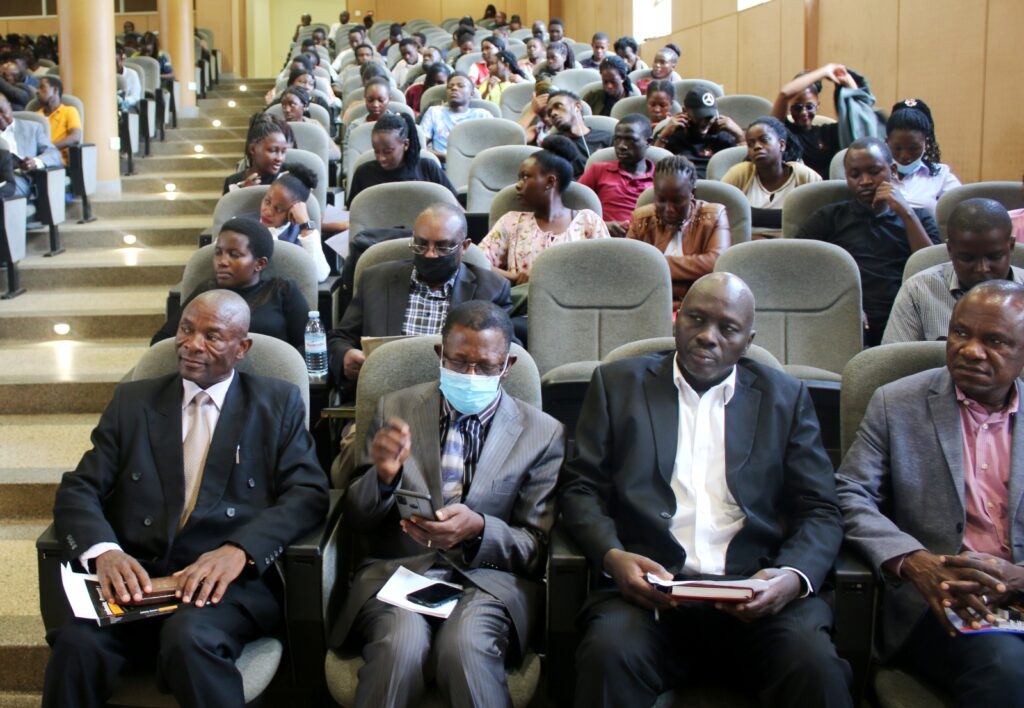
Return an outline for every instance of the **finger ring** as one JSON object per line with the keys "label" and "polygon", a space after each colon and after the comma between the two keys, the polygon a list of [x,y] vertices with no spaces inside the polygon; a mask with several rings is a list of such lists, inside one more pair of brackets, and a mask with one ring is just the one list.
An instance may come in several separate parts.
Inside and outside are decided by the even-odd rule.
{"label": "finger ring", "polygon": [[428,543],[427,544],[428,548],[431,548],[432,546],[432,540],[430,539],[428,539]]}
{"label": "finger ring", "polygon": [[988,600],[987,596],[983,594],[981,597],[981,599],[982,603],[986,605],[988,604]]}

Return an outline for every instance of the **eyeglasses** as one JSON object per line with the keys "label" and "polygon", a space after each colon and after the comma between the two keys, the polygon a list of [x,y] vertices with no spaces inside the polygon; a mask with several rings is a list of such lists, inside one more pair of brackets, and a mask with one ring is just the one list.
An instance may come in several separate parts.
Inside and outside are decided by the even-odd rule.
{"label": "eyeglasses", "polygon": [[819,104],[810,103],[802,104],[798,104],[800,103],[791,105],[791,111],[796,112],[812,112],[816,110]]}
{"label": "eyeglasses", "polygon": [[446,368],[461,374],[474,374],[488,376],[498,376],[503,372],[507,364],[508,358],[507,354],[505,362],[500,365],[489,364],[485,364],[452,360],[442,353],[442,360],[447,364]]}
{"label": "eyeglasses", "polygon": [[441,256],[448,256],[463,247],[461,242],[453,244],[449,242],[441,242],[437,243],[428,241],[414,236],[409,245],[409,250],[416,255],[423,255],[433,248],[434,252]]}

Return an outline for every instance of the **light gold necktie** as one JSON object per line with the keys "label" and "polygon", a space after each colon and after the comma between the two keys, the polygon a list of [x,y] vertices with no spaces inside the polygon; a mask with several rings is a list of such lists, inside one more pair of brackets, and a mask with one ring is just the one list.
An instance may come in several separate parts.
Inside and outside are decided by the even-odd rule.
{"label": "light gold necktie", "polygon": [[179,532],[183,528],[194,508],[197,500],[211,438],[211,431],[203,410],[204,406],[214,404],[207,391],[199,391],[186,408],[189,422],[189,429],[183,443],[184,479],[185,501],[183,511],[178,528]]}

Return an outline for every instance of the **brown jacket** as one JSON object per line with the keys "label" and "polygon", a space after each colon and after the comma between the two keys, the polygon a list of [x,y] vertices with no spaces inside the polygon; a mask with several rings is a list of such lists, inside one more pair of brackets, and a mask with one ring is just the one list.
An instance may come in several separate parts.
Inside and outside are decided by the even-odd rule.
{"label": "brown jacket", "polygon": [[[731,244],[731,232],[725,206],[694,199],[687,219],[682,226],[682,250],[684,255],[667,257],[672,280],[674,301],[677,306],[692,283],[702,276],[711,272],[720,253]],[[675,234],[675,230],[660,223],[655,214],[655,205],[649,204],[634,210],[631,225],[626,237],[644,241],[664,252]]]}

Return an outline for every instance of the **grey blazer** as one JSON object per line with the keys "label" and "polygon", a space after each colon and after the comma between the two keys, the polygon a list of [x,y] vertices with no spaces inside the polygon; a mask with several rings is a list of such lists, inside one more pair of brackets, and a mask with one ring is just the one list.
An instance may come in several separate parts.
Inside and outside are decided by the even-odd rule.
{"label": "grey blazer", "polygon": [[[937,554],[956,554],[962,549],[966,516],[961,423],[951,376],[946,367],[921,372],[880,387],[872,397],[856,437],[837,473],[837,489],[844,520],[846,539],[864,553],[880,574],[882,562],[897,556],[924,549]],[[880,646],[883,660],[898,650],[922,615],[930,609],[913,584],[890,580],[884,576]],[[1024,478],[1024,425],[1013,426],[1012,459],[1009,487],[1010,542],[1014,563],[1024,562],[1024,511],[1021,507]]]}
{"label": "grey blazer", "polygon": [[14,132],[20,158],[37,157],[43,162],[46,167],[62,167],[63,163],[60,153],[51,142],[43,126],[30,120],[16,119],[14,123]]}
{"label": "grey blazer", "polygon": [[[338,647],[344,642],[359,610],[380,589],[400,565],[421,574],[436,563],[449,563],[479,588],[501,600],[515,625],[520,651],[527,645],[533,623],[544,606],[541,579],[545,567],[547,538],[555,517],[555,488],[564,453],[563,425],[543,412],[505,393],[493,418],[465,504],[485,517],[485,530],[477,554],[467,563],[460,548],[444,553],[427,550],[401,531],[394,495],[382,496],[374,466],[358,468],[343,502],[343,521],[358,534],[363,557],[330,635],[331,646]],[[440,394],[437,382],[429,382],[383,396],[367,433],[365,459],[370,459],[369,445],[378,429],[393,416],[409,422],[413,451],[401,470],[399,487],[430,494],[436,509],[443,506],[440,467]]]}

